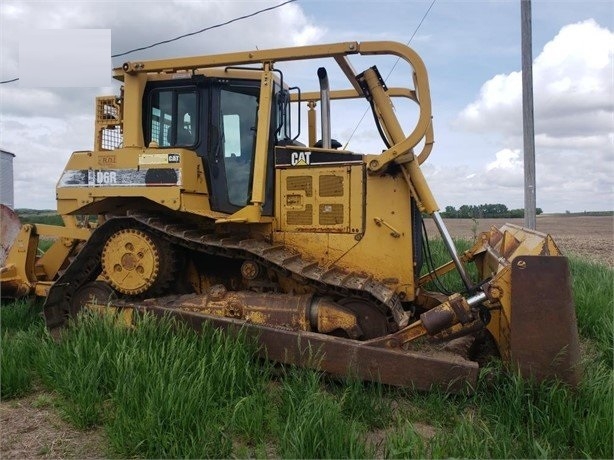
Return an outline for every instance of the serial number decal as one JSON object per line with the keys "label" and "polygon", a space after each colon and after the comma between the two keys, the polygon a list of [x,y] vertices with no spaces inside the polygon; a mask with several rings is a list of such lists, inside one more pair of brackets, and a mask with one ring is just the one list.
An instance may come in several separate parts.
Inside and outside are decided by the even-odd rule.
{"label": "serial number decal", "polygon": [[163,164],[180,163],[180,153],[156,153],[152,154],[148,153],[146,154],[139,154],[139,165],[154,165]]}
{"label": "serial number decal", "polygon": [[115,166],[116,162],[116,156],[114,155],[100,155],[98,158],[98,164],[104,166],[109,165],[111,166]]}

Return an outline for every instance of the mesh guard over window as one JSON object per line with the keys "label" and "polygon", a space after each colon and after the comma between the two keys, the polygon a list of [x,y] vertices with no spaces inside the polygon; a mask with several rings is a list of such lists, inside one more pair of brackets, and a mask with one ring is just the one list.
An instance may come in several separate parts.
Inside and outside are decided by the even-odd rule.
{"label": "mesh guard over window", "polygon": [[100,97],[96,98],[96,134],[95,151],[113,150],[119,148],[123,145],[123,135],[121,117],[121,107],[116,98],[112,97]]}

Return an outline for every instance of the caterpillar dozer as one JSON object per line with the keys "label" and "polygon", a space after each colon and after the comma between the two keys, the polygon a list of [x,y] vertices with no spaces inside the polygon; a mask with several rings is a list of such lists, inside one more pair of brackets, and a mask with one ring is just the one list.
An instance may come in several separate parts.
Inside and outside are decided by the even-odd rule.
{"label": "caterpillar dozer", "polygon": [[[438,210],[438,206],[420,167],[433,148],[434,136],[428,78],[423,61],[413,49],[395,42],[347,42],[332,44],[125,63],[113,73],[121,83],[121,95],[96,98],[94,150],[73,152],[57,184],[57,209],[66,226],[25,225],[17,232],[0,273],[3,296],[45,296],[44,313],[49,328],[61,326],[84,307],[132,313],[170,314],[198,328],[205,321],[231,332],[242,329],[259,341],[263,357],[282,362],[315,367],[333,375],[346,375],[424,390],[438,386],[455,393],[476,387],[479,348],[490,340],[509,369],[536,380],[555,378],[573,385],[580,379],[578,337],[567,262],[550,236],[508,224],[481,234],[473,247],[459,254]],[[331,135],[331,107],[350,99],[362,100],[371,111],[382,141],[382,152],[367,154],[346,150]],[[409,64],[408,87],[388,87],[375,65],[357,73],[351,61],[354,57],[387,55]],[[432,267],[422,218],[433,218],[451,261]],[[289,86],[284,77],[283,66],[298,61],[301,69],[313,66],[311,91]],[[410,126],[403,126],[392,103],[404,99],[417,112]],[[435,291],[432,286],[447,272],[457,272],[461,289]],[[40,258],[36,252],[39,236],[55,236],[54,245]],[[323,61],[332,66],[346,84],[332,89]],[[304,143],[298,141],[303,124],[308,130]],[[472,186],[459,180],[459,189]]]}

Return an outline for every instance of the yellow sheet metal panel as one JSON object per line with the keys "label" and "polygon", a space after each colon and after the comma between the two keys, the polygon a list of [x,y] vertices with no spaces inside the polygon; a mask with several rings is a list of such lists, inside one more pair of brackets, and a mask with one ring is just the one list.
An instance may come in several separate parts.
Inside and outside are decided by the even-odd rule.
{"label": "yellow sheet metal panel", "polygon": [[[182,193],[207,195],[206,178],[201,159],[194,152],[179,148],[164,149],[152,148],[123,148],[111,151],[93,151],[76,152],[72,154],[57,185],[58,211],[62,214],[76,213],[93,214],[106,212],[106,206],[102,201],[108,198],[127,199],[142,197],[175,210],[182,209]],[[210,210],[208,200],[198,200],[199,214],[209,215]]]}
{"label": "yellow sheet metal panel", "polygon": [[[342,176],[340,168],[299,168],[279,170],[280,187],[278,205],[280,213],[278,232],[274,233],[274,241],[293,247],[302,253],[312,255],[316,261],[326,266],[338,266],[348,270],[359,272],[369,271],[377,280],[383,281],[399,292],[408,300],[414,299],[414,276],[410,208],[407,185],[403,179],[386,176],[369,176],[365,187],[361,166],[352,166]],[[321,197],[320,178],[333,175],[344,178],[344,194],[340,197]],[[352,211],[348,213],[344,212],[344,218],[350,219],[351,224],[348,228],[345,222],[341,227],[344,231],[334,232],[329,229],[336,226],[332,221],[335,212],[339,213],[341,202]],[[326,185],[324,194],[339,194],[339,179],[323,179],[322,183]],[[331,206],[330,212],[325,219],[331,219],[331,225],[322,225],[319,207],[326,202]],[[340,200],[336,204],[325,200]],[[304,186],[302,190],[296,190],[300,185]],[[364,195],[366,189],[368,198]]]}
{"label": "yellow sheet metal panel", "polygon": [[256,132],[256,140],[251,201],[252,204],[263,204],[265,201],[265,191],[266,175],[268,159],[269,139],[271,116],[271,109],[273,89],[273,77],[268,65],[265,65],[265,70],[262,75],[261,84],[258,113],[258,126]]}
{"label": "yellow sheet metal panel", "polygon": [[[360,261],[363,267],[369,267],[369,271],[380,279],[389,281],[392,286],[396,286],[396,291],[404,293],[405,300],[411,300],[415,297],[414,287],[415,283],[414,276],[412,238],[412,231],[413,225],[407,184],[402,177],[382,176],[368,176],[366,178],[367,197],[364,234],[358,246],[364,253]],[[344,258],[356,257],[357,253],[353,249]]]}
{"label": "yellow sheet metal panel", "polygon": [[147,77],[144,73],[135,75],[125,75],[124,80],[123,115],[123,145],[127,147],[144,147],[144,142],[142,124],[142,99]]}

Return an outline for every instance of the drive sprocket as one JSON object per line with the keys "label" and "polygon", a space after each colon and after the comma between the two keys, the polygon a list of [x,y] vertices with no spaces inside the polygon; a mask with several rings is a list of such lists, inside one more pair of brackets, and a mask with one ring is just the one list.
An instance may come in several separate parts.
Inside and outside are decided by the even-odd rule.
{"label": "drive sprocket", "polygon": [[168,285],[173,275],[174,259],[173,253],[169,243],[162,239],[154,236],[148,232],[135,228],[119,229],[109,237],[104,245],[101,256],[102,276],[116,291],[126,295],[155,294],[161,293]]}

